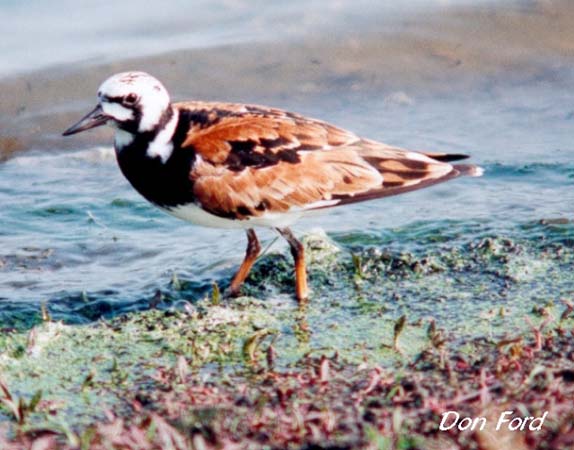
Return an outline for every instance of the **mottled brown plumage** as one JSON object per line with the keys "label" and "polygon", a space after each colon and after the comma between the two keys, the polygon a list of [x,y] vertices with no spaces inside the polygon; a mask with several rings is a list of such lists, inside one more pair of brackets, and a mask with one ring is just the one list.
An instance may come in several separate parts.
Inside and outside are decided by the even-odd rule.
{"label": "mottled brown plumage", "polygon": [[[456,167],[438,159],[449,157],[443,154],[427,155],[396,148],[374,141],[360,138],[352,133],[323,122],[276,109],[245,105],[201,102],[188,102],[174,104],[176,109],[188,112],[191,117],[202,117],[201,121],[192,124],[182,146],[196,152],[199,157],[190,174],[193,184],[194,195],[203,208],[215,215],[243,220],[269,213],[285,213],[289,211],[320,208],[391,195],[428,186],[461,175]],[[460,160],[465,155],[456,155]]]}

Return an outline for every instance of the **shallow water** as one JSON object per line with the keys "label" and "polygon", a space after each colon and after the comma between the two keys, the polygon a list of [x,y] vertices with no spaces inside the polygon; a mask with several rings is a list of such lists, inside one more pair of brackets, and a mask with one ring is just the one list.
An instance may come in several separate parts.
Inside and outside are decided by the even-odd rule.
{"label": "shallow water", "polygon": [[[313,2],[305,11],[306,23],[273,34],[264,21],[281,25],[302,14],[298,2],[269,7],[259,17],[242,2],[230,1],[220,10],[211,2],[199,2],[192,40],[183,18],[172,31],[171,18],[181,4],[173,1],[157,19],[154,33],[144,39],[138,32],[140,21],[154,14],[150,10],[107,33],[108,22],[99,19],[85,29],[68,20],[46,37],[46,45],[30,51],[35,63],[14,56],[27,41],[2,41],[9,48],[2,62],[6,75],[87,58],[91,63],[76,69],[78,76],[93,77],[94,60],[115,61],[129,47],[162,36],[160,45],[131,55],[165,54],[162,64],[174,57],[168,50],[214,47],[212,56],[198,56],[213,64],[229,55],[219,44],[265,40],[266,45],[238,52],[235,57],[242,73],[254,76],[235,80],[234,73],[217,74],[217,83],[225,81],[230,98],[277,105],[327,120],[370,138],[413,149],[467,153],[487,171],[483,178],[459,180],[408,195],[345,207],[301,222],[298,232],[321,227],[343,246],[373,246],[401,251],[415,250],[443,241],[466,243],[492,233],[524,238],[524,227],[543,219],[572,219],[574,215],[574,150],[571,139],[574,122],[574,74],[569,57],[559,51],[543,53],[526,42],[520,55],[522,66],[486,72],[478,57],[463,60],[461,78],[449,90],[449,81],[458,76],[446,68],[443,76],[425,61],[402,61],[401,43],[390,34],[385,44],[397,50],[387,63],[397,65],[391,71],[384,60],[372,62],[372,53],[341,54],[338,39],[330,43],[329,32],[349,32],[346,20],[357,2],[337,2],[323,15],[323,2]],[[49,104],[32,105],[18,117],[5,111],[0,122],[21,120],[40,129],[30,152],[17,152],[0,166],[0,305],[0,322],[9,327],[38,317],[41,303],[46,302],[53,317],[73,322],[84,322],[130,310],[147,308],[157,289],[170,292],[174,273],[187,287],[173,298],[184,300],[209,292],[214,281],[225,285],[242,257],[245,241],[242,232],[199,228],[160,213],[138,196],[121,176],[110,145],[94,147],[89,141],[110,142],[109,135],[93,134],[75,142],[56,137],[65,120],[49,112]],[[298,54],[297,39],[311,36],[323,44],[326,71],[301,88],[296,71],[268,68],[285,74],[257,90],[250,89],[251,84],[265,79],[265,62],[259,61],[250,72],[258,48]],[[346,42],[344,49],[380,44],[381,38],[371,32],[378,17],[395,25],[413,20],[421,21],[421,7],[438,14],[452,6],[470,2],[421,1],[399,10],[389,3],[376,6],[367,1],[351,15],[355,44]],[[25,16],[22,3],[3,2],[0,9],[14,15],[10,27],[54,17],[55,11],[36,4],[44,16]],[[64,88],[53,88],[51,96],[63,95],[65,112],[78,117],[91,101],[91,92],[84,92],[80,100],[69,100]],[[461,36],[444,32],[429,19],[425,33],[454,46]],[[202,91],[210,98],[217,96],[217,84]],[[95,3],[85,3],[80,14],[92,14]],[[83,45],[104,32],[96,48]],[[373,76],[376,68],[390,71],[388,78]],[[519,8],[535,8],[536,2],[514,2]],[[96,13],[106,18],[110,7],[106,2]],[[52,45],[64,48],[56,58],[47,48]],[[276,239],[271,232],[261,234],[266,244]],[[60,150],[79,141],[84,149]],[[453,28],[465,14],[452,16]],[[401,64],[405,62],[405,79],[401,82]],[[278,241],[271,250],[285,250]],[[2,96],[16,102],[6,89]],[[417,67],[428,76],[412,73]],[[196,89],[178,88],[180,94]],[[531,240],[541,236],[532,232]]]}

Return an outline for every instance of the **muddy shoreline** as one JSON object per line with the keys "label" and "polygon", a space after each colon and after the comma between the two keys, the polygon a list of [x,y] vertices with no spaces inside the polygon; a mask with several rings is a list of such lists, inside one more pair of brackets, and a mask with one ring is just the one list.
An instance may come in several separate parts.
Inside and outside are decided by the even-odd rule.
{"label": "muddy shoreline", "polygon": [[571,62],[574,57],[574,5],[569,1],[514,3],[506,8],[485,5],[474,7],[459,7],[421,17],[415,16],[378,31],[372,24],[363,31],[347,30],[331,36],[309,37],[286,43],[253,43],[171,52],[149,57],[129,58],[103,63],[92,61],[50,68],[0,80],[0,160],[26,150],[59,150],[110,143],[111,131],[100,130],[69,140],[61,139],[60,132],[92,104],[95,91],[100,82],[111,73],[134,68],[149,71],[164,81],[175,99],[197,98],[270,104],[303,112],[322,113],[313,104],[331,97],[331,107],[345,107],[335,101],[338,96],[360,99],[375,95],[400,102],[412,95],[427,97],[451,96],[475,90],[534,83],[549,80],[565,86],[572,80]]}

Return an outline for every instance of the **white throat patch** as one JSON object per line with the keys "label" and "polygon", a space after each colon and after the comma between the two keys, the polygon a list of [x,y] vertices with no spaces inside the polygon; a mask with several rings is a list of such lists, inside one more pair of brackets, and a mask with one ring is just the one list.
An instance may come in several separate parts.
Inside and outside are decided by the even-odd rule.
{"label": "white throat patch", "polygon": [[119,152],[125,147],[126,147],[132,143],[134,139],[134,135],[124,130],[120,129],[116,129],[114,142],[116,151]]}
{"label": "white throat patch", "polygon": [[173,152],[173,145],[171,141],[178,123],[178,115],[177,111],[173,111],[173,115],[163,128],[149,144],[147,150],[147,155],[152,158],[159,157],[164,164],[167,161]]}

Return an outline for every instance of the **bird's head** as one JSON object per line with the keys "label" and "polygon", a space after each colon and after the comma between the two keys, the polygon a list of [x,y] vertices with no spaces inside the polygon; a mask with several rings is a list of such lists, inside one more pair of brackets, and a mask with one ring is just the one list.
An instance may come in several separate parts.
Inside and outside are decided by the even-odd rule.
{"label": "bird's head", "polygon": [[77,133],[106,124],[132,134],[151,132],[159,128],[162,122],[168,119],[167,114],[170,109],[170,99],[167,90],[157,79],[144,72],[124,72],[113,75],[103,82],[98,90],[98,104],[92,111],[75,124],[66,130],[63,134],[65,136]]}

